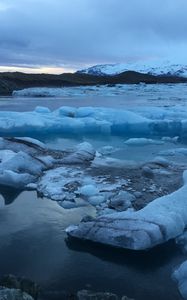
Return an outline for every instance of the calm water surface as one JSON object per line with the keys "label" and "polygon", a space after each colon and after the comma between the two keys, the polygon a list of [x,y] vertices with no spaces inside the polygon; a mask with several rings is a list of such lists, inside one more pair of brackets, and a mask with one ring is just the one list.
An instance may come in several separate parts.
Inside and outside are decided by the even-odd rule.
{"label": "calm water surface", "polygon": [[2,190],[3,195],[0,199],[0,275],[9,273],[30,278],[40,284],[45,293],[42,300],[55,299],[63,299],[64,291],[71,293],[89,286],[93,289],[99,291],[110,291],[120,295],[124,294],[139,300],[148,299],[159,300],[177,300],[181,299],[175,284],[171,278],[171,274],[174,268],[180,264],[185,258],[173,242],[167,244],[152,251],[148,251],[144,253],[139,253],[127,251],[121,251],[106,247],[67,240],[64,230],[69,224],[78,223],[83,216],[87,214],[94,214],[94,210],[90,206],[82,208],[68,210],[64,210],[54,201],[38,198],[35,192],[23,192],[19,194],[13,191],[6,191]]}

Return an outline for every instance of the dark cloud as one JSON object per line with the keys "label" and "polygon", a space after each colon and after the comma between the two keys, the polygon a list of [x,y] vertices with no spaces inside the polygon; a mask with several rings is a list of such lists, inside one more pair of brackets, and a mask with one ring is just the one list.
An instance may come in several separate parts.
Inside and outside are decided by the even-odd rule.
{"label": "dark cloud", "polygon": [[68,66],[77,68],[86,64],[90,64],[110,62],[125,62],[129,60],[145,60],[151,58],[171,58],[185,61],[187,50],[187,20],[186,16],[187,12],[187,0],[92,0],[0,0],[0,65],[15,65]]}

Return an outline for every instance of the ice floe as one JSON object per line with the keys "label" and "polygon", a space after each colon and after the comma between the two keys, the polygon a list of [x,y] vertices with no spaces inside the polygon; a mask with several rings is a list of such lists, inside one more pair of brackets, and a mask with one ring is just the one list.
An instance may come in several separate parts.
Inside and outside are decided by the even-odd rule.
{"label": "ice floe", "polygon": [[92,176],[85,167],[83,169],[81,166],[73,165],[75,166],[68,165],[70,166],[65,166],[49,170],[45,173],[40,179],[37,186],[37,190],[40,195],[58,201],[60,205],[64,207],[64,203],[72,207],[72,205],[77,206],[87,205],[89,203],[94,206],[100,205],[101,203],[105,202],[105,203],[121,189],[126,180],[117,178],[115,182],[111,182],[110,179],[104,176]]}
{"label": "ice floe", "polygon": [[57,88],[49,88],[45,87],[31,88],[15,91],[13,92],[13,96],[16,97],[66,97],[81,96],[85,98],[91,95],[103,96],[103,95],[108,97],[112,96],[121,95],[127,97],[127,99],[133,99],[133,103],[137,97],[141,99],[141,101],[138,101],[139,105],[145,104],[145,102],[149,103],[156,100],[158,104],[160,102],[168,104],[168,102],[175,103],[176,99],[185,101],[186,97],[186,84],[139,84],[135,85],[129,84],[117,84],[115,85],[110,85],[88,86],[67,87]]}
{"label": "ice floe", "polygon": [[136,146],[136,145],[140,146],[138,145],[143,146],[152,144],[155,145],[161,145],[165,143],[161,140],[156,140],[145,138],[133,138],[126,140],[124,143],[127,145],[132,145]]}
{"label": "ice floe", "polygon": [[103,215],[91,221],[81,223],[77,226],[67,228],[67,232],[69,236],[106,244],[118,247],[139,250],[148,249],[157,245],[165,242],[170,239],[175,238],[183,232],[187,223],[187,203],[186,199],[187,187],[187,171],[183,173],[184,183],[183,187],[171,194],[158,198],[139,211],[133,212],[120,212],[108,215]]}
{"label": "ice floe", "polygon": [[61,164],[67,165],[68,164],[87,164],[94,159],[95,155],[95,151],[92,146],[88,143],[84,143],[80,144],[73,150],[73,149],[65,151],[58,151],[47,149],[45,145],[39,141],[29,138],[0,138],[0,184],[17,188],[23,188],[27,185],[34,183],[43,175],[44,171],[54,168]]}
{"label": "ice floe", "polygon": [[21,151],[10,156],[10,150],[7,150],[7,159],[1,162],[0,165],[0,184],[14,187],[18,188],[22,188],[26,185],[30,183],[35,181],[38,176],[41,175],[42,171],[45,169],[45,165],[39,160]]}

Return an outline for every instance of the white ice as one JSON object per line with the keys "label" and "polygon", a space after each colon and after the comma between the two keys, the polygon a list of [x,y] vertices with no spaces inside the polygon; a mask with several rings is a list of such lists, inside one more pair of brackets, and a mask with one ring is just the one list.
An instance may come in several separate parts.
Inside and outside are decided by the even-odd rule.
{"label": "white ice", "polygon": [[[45,168],[44,164],[40,161],[23,152],[14,153],[13,151],[9,150],[3,150],[1,151],[0,152],[0,156],[2,159],[0,165],[0,183],[1,185],[5,185],[17,188],[22,188],[26,186],[28,184],[34,182],[39,175],[41,175],[42,172]],[[3,157],[7,157],[4,160]]]}
{"label": "white ice", "polygon": [[152,144],[155,145],[160,145],[164,144],[164,142],[160,140],[156,140],[145,138],[131,138],[129,139],[124,142],[126,145],[143,146]]}
{"label": "white ice", "polygon": [[119,247],[140,250],[148,249],[165,242],[180,235],[184,230],[187,224],[187,202],[186,198],[187,190],[187,171],[185,171],[183,175],[184,181],[183,187],[171,194],[158,198],[139,211],[135,212],[121,212],[102,216],[92,221],[84,222],[77,226],[72,231],[68,230],[69,235],[82,239],[90,240]]}

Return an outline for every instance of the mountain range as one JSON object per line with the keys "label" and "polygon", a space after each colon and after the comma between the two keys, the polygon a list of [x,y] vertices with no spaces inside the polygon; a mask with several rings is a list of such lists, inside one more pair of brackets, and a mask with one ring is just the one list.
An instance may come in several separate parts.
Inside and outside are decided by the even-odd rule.
{"label": "mountain range", "polygon": [[128,71],[133,71],[142,73],[147,74],[159,76],[167,75],[168,76],[177,76],[186,77],[187,79],[187,65],[179,64],[174,64],[169,61],[155,61],[157,62],[152,62],[144,64],[142,63],[129,63],[123,64],[125,63],[113,64],[105,64],[97,65],[87,68],[81,70],[76,73],[78,73],[94,75],[101,76],[106,76],[104,75],[113,76]]}
{"label": "mountain range", "polygon": [[[187,66],[177,65],[167,65],[165,68],[161,66],[159,68],[155,66],[150,67],[146,66],[142,66],[134,65],[129,66],[122,64],[118,64],[110,65],[112,64],[106,65],[98,65],[84,70],[78,71],[74,73],[66,73],[58,75],[50,74],[29,74],[17,72],[11,73],[12,72],[0,73],[0,96],[5,95],[11,95],[14,90],[18,90],[26,88],[35,87],[55,87],[78,86],[101,85],[130,84],[137,84],[142,83],[149,84],[153,84],[160,83],[158,84],[177,83],[187,83]],[[128,70],[133,69],[135,70]]]}

